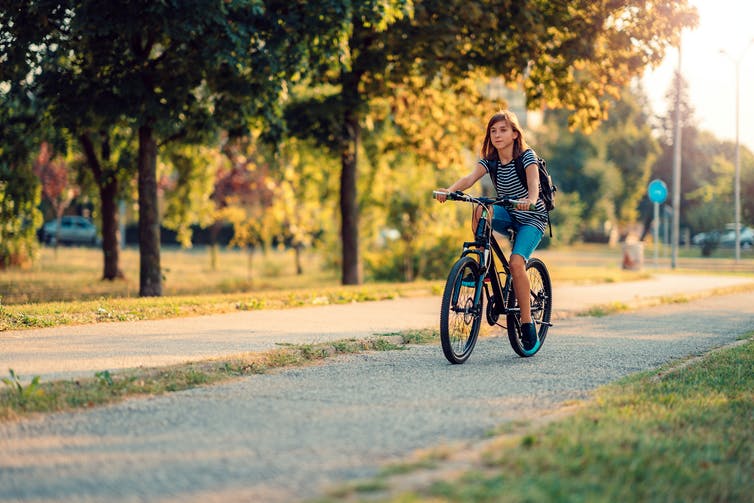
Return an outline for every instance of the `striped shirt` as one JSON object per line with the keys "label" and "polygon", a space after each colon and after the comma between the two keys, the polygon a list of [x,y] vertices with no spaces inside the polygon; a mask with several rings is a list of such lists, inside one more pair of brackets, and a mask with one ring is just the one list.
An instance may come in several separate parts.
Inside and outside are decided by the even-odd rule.
{"label": "striped shirt", "polygon": [[[498,158],[494,160],[481,159],[479,162],[489,174],[492,163],[496,163],[496,177],[493,182],[498,198],[523,199],[528,197],[528,191],[521,182],[515,171],[515,163],[513,159],[504,166]],[[513,209],[508,209],[514,219],[521,225],[530,225],[534,226],[544,233],[549,219],[543,201],[538,199],[535,211],[525,211]],[[523,162],[523,166],[527,167],[532,164],[537,164],[536,153],[531,149],[527,149],[520,156]]]}

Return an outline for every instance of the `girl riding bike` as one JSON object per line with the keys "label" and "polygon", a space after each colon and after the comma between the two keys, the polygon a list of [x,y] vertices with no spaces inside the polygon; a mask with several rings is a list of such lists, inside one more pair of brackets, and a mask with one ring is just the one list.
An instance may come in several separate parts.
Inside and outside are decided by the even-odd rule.
{"label": "girl riding bike", "polygon": [[[498,197],[519,200],[515,207],[509,210],[501,206],[495,206],[492,222],[492,229],[502,234],[512,228],[516,234],[511,254],[510,266],[516,298],[521,308],[522,342],[525,350],[535,350],[540,343],[535,325],[532,320],[529,302],[529,281],[526,271],[526,263],[542,239],[548,218],[543,201],[539,200],[539,177],[536,153],[526,144],[518,119],[512,111],[504,110],[494,114],[488,122],[479,160],[472,172],[458,180],[450,186],[437,191],[450,193],[468,189],[486,174],[490,174]],[[516,174],[515,160],[520,157],[525,170],[528,191]],[[472,220],[474,228],[479,220],[478,213]],[[446,198],[440,194],[438,201],[445,202]]]}

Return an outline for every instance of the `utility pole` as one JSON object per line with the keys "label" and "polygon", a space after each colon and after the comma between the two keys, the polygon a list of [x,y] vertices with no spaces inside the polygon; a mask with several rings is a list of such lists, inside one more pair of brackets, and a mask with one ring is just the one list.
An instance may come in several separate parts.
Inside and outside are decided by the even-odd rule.
{"label": "utility pole", "polygon": [[735,261],[740,262],[740,242],[741,220],[741,198],[740,175],[740,142],[739,133],[740,121],[739,117],[740,113],[740,65],[746,52],[754,42],[754,37],[743,50],[740,54],[739,58],[735,59],[724,50],[720,50],[721,54],[728,56],[734,63],[735,69],[735,161],[734,188],[734,199],[735,251]]}
{"label": "utility pole", "polygon": [[679,236],[680,208],[681,150],[682,132],[681,123],[681,78],[682,80],[681,65],[682,60],[681,53],[682,37],[679,37],[678,54],[678,66],[676,76],[675,112],[674,121],[674,142],[673,159],[672,182],[672,203],[673,213],[672,217],[671,248],[671,269],[677,268]]}

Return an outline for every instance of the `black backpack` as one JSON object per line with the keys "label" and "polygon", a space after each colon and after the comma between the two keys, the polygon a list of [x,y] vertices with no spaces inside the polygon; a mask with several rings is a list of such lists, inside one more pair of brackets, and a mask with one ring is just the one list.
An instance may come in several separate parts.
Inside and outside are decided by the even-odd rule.
{"label": "black backpack", "polygon": [[[538,198],[542,200],[548,213],[548,225],[550,237],[552,237],[552,230],[549,216],[549,212],[555,208],[555,193],[558,187],[553,184],[552,179],[547,169],[545,160],[540,157],[537,157],[540,191]],[[514,159],[515,171],[522,185],[528,190],[528,185],[521,155]],[[496,163],[491,163],[489,172],[495,187],[496,170]]]}

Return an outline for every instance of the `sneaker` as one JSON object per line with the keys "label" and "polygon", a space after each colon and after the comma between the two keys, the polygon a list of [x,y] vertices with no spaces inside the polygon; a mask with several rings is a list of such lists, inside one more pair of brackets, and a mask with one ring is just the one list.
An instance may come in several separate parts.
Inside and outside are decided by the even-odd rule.
{"label": "sneaker", "polygon": [[526,351],[530,351],[536,348],[539,341],[538,338],[536,328],[534,323],[521,323],[521,336],[523,348]]}

